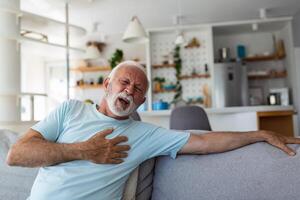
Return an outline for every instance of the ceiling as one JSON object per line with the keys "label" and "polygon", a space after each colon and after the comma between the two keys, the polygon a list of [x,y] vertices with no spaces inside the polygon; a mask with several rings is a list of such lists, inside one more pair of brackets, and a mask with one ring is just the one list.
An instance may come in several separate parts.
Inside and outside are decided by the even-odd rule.
{"label": "ceiling", "polygon": [[[259,9],[263,8],[267,9],[267,17],[294,16],[300,9],[300,0],[211,0],[69,0],[70,4],[70,23],[81,26],[91,32],[94,22],[99,23],[98,31],[108,34],[114,34],[123,32],[132,16],[137,15],[145,28],[155,28],[169,26],[174,26],[174,16],[178,15],[182,16],[181,24],[196,24],[214,22],[233,21],[255,19],[259,19]],[[64,11],[65,9],[63,0],[21,0],[21,9],[30,12],[64,21],[65,17]]]}

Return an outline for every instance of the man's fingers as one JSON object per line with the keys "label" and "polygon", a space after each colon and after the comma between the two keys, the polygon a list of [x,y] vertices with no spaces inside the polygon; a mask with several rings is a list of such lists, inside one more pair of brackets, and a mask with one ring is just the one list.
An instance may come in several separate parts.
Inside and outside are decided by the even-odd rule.
{"label": "man's fingers", "polygon": [[288,155],[293,156],[296,154],[293,149],[292,149],[284,144],[279,145],[277,147],[281,149],[288,154]]}
{"label": "man's fingers", "polygon": [[111,158],[115,158],[113,159],[120,158],[125,158],[129,155],[128,154],[123,152],[124,153],[121,152],[119,153],[113,153],[111,156]]}
{"label": "man's fingers", "polygon": [[112,133],[114,129],[112,128],[108,128],[110,129],[106,129],[97,133],[98,134],[105,138],[106,136]]}
{"label": "man's fingers", "polygon": [[115,145],[117,146],[113,147],[113,150],[116,152],[126,151],[130,150],[130,146],[128,145]]}
{"label": "man's fingers", "polygon": [[115,145],[119,143],[128,141],[128,138],[125,136],[118,136],[112,139],[110,139],[110,142]]}
{"label": "man's fingers", "polygon": [[108,159],[107,164],[119,164],[123,162],[125,162],[121,159]]}

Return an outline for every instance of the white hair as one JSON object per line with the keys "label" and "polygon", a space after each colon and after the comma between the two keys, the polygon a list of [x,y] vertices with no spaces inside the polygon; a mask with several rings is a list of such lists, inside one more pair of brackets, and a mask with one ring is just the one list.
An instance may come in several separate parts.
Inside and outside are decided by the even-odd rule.
{"label": "white hair", "polygon": [[109,82],[113,79],[117,72],[119,70],[124,67],[133,68],[137,68],[141,70],[144,74],[146,78],[147,83],[147,87],[146,91],[147,91],[149,86],[149,82],[148,80],[146,71],[144,67],[140,64],[134,61],[128,60],[126,61],[124,61],[120,63],[115,67],[112,70],[108,76],[109,80],[110,78]]}

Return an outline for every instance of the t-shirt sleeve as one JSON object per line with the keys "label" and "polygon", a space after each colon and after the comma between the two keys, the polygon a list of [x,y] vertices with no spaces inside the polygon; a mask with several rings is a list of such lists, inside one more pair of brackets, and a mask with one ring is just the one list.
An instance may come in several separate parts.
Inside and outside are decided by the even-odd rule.
{"label": "t-shirt sleeve", "polygon": [[155,129],[154,129],[147,141],[148,141],[148,147],[150,147],[149,158],[162,155],[169,155],[174,159],[175,159],[178,152],[187,142],[190,136],[189,132],[180,131],[170,130],[159,127]]}
{"label": "t-shirt sleeve", "polygon": [[55,142],[58,138],[64,127],[64,121],[66,118],[70,107],[71,101],[66,101],[61,104],[55,109],[45,118],[30,128],[41,133],[43,137],[47,140]]}

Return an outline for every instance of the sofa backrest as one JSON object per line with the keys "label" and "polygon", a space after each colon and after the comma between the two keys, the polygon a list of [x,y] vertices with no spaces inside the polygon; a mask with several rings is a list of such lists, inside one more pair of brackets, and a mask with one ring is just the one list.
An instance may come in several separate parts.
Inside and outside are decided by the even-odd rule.
{"label": "sofa backrest", "polygon": [[266,143],[261,142],[231,151],[223,153],[206,155],[179,155],[175,161],[166,156],[157,158],[155,168],[155,173],[153,187],[152,200],[164,200],[183,199],[194,200],[205,199],[240,200],[298,200],[300,197],[300,154],[299,145],[291,145],[292,148],[297,150],[299,155],[291,157],[280,150]]}

